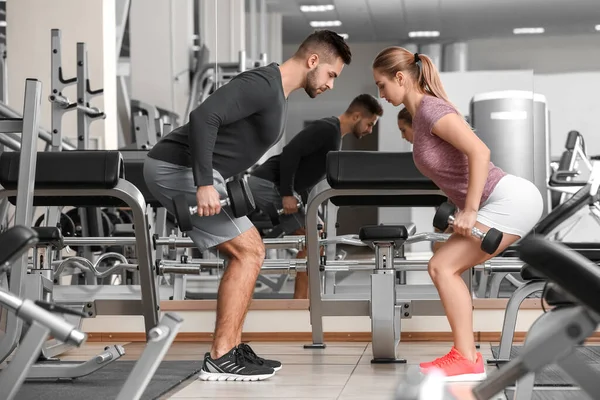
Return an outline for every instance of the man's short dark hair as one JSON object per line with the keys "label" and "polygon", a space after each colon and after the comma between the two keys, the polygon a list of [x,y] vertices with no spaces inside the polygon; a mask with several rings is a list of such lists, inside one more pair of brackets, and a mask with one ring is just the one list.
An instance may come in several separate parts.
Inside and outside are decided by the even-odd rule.
{"label": "man's short dark hair", "polygon": [[373,96],[369,94],[361,94],[354,98],[348,107],[346,111],[347,114],[351,114],[358,111],[364,114],[366,113],[372,115],[383,116],[383,109],[381,105],[377,99]]}
{"label": "man's short dark hair", "polygon": [[350,65],[352,57],[352,55],[349,47],[343,38],[335,32],[328,30],[317,30],[306,38],[299,47],[294,56],[303,58],[311,54],[315,53],[322,57],[327,61],[333,61],[333,58],[340,57],[346,65]]}
{"label": "man's short dark hair", "polygon": [[411,125],[412,125],[412,117],[410,113],[408,111],[406,107],[403,107],[399,112],[397,118],[398,120],[402,120]]}

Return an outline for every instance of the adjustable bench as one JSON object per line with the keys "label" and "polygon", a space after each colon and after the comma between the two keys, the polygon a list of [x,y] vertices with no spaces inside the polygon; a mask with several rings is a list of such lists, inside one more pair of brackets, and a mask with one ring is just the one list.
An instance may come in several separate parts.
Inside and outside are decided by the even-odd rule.
{"label": "adjustable bench", "polygon": [[409,235],[407,227],[403,225],[376,225],[362,227],[359,232],[359,239],[369,245],[375,248],[375,269],[371,276],[370,310],[372,330],[372,340],[373,356],[372,363],[406,363],[405,359],[396,358],[396,351],[400,338],[402,313],[405,307],[396,305],[396,271],[394,267],[394,250],[402,248]]}
{"label": "adjustable bench", "polygon": [[556,364],[567,373],[580,388],[592,398],[596,398],[600,392],[600,377],[574,350],[594,333],[600,322],[600,303],[597,298],[600,287],[600,267],[580,254],[557,242],[550,242],[535,234],[522,240],[519,249],[521,259],[528,264],[536,273],[551,282],[545,294],[545,300],[556,307],[539,317],[528,332],[523,350],[520,355],[489,375],[487,379],[472,390],[476,400],[489,399],[516,381],[515,400],[532,399],[535,374],[547,365]]}
{"label": "adjustable bench", "polygon": [[22,254],[38,242],[38,238],[35,231],[28,227],[16,225],[1,233],[0,234],[0,273],[10,269],[10,265],[14,263]]}
{"label": "adjustable bench", "polygon": [[[497,358],[488,359],[488,363],[503,363],[509,361],[519,308],[523,301],[534,293],[542,291],[546,282],[544,277],[536,273],[531,267],[524,265],[521,270],[520,274],[525,283],[514,291],[507,304]],[[585,207],[593,204],[599,200],[598,194],[591,195],[591,184],[587,184],[568,200],[562,203],[537,223],[528,236],[537,235],[547,236],[551,234],[562,224]],[[594,243],[561,243],[565,246],[575,251],[593,262],[600,263],[600,244]],[[518,256],[519,243],[508,248],[501,256],[505,257],[513,257]],[[498,287],[503,274],[496,274],[492,279],[492,287]]]}
{"label": "adjustable bench", "polygon": [[[54,296],[58,302],[63,298],[71,301],[74,297],[89,298],[90,294],[95,297],[89,300],[104,301],[106,306],[104,313],[111,314],[116,306],[129,315],[143,314],[147,333],[157,324],[159,310],[154,269],[151,261],[149,228],[146,213],[146,203],[142,194],[133,184],[124,179],[124,165],[121,153],[117,151],[68,151],[64,152],[47,152],[37,153],[33,204],[37,206],[114,207],[126,206],[132,210],[134,221],[136,246],[140,278],[140,285],[135,287],[119,286],[97,286],[92,290],[78,285],[60,287],[60,294],[55,291]],[[4,189],[0,191],[0,199],[7,197],[14,205],[19,168],[20,152],[3,152],[0,156],[0,183]],[[26,272],[24,268],[11,274],[11,288],[21,288]],[[103,296],[104,291],[108,292]]]}
{"label": "adjustable bench", "polygon": [[[311,191],[306,206],[307,250],[307,270],[309,275],[310,313],[313,343],[305,348],[324,348],[322,316],[370,316],[375,329],[373,336],[374,361],[383,360],[401,361],[396,358],[395,350],[400,334],[399,319],[395,318],[396,307],[405,308],[399,315],[403,318],[409,318],[413,315],[445,315],[436,291],[429,288],[434,285],[401,285],[396,295],[395,275],[387,271],[377,271],[373,274],[372,287],[394,283],[394,294],[389,290],[380,297],[371,298],[371,293],[325,293],[321,284],[320,270],[319,241],[317,226],[318,207],[327,200],[337,206],[358,206],[362,205],[404,207],[434,207],[446,201],[446,197],[439,188],[417,170],[412,159],[412,153],[392,153],[365,151],[335,151],[327,154],[327,182],[322,182]],[[404,238],[414,234],[416,229],[413,223],[403,224],[408,232],[394,239],[402,258]],[[362,231],[366,242],[373,242],[381,230]],[[328,226],[336,216],[327,215]],[[385,328],[379,335],[380,320]],[[331,236],[329,225],[326,233]]]}

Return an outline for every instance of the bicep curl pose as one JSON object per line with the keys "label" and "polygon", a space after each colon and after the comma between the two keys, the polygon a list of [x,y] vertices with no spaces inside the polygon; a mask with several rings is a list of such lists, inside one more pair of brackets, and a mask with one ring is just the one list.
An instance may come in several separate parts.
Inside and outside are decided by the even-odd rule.
{"label": "bicep curl pose", "polygon": [[[480,380],[486,377],[482,356],[476,350],[473,335],[471,294],[460,276],[464,271],[493,257],[531,230],[541,216],[543,208],[542,197],[535,185],[527,180],[506,173],[490,161],[490,150],[476,135],[447,97],[436,68],[429,57],[411,52],[401,47],[389,47],[380,52],[373,63],[373,75],[381,97],[396,106],[403,104],[412,117],[412,138],[406,138],[412,141],[414,162],[420,172],[435,183],[458,209],[453,225],[454,234],[435,252],[428,265],[428,272],[438,291],[453,333],[454,345],[448,354],[433,361],[419,364],[425,374],[433,368],[441,369],[450,381]],[[503,233],[502,241],[494,254],[488,254],[481,249],[481,241],[470,234],[473,226],[484,232],[494,227]]]}
{"label": "bicep curl pose", "polygon": [[228,83],[217,90],[190,114],[189,122],[166,136],[149,152],[144,164],[144,177],[150,191],[163,206],[175,215],[174,199],[186,198],[188,206],[197,205],[197,214],[193,215],[188,235],[200,251],[215,248],[228,259],[227,267],[220,283],[217,300],[217,314],[214,338],[210,352],[206,353],[199,377],[203,380],[220,381],[234,380],[253,381],[269,378],[281,367],[280,361],[262,359],[247,345],[241,343],[242,327],[265,255],[264,245],[259,234],[247,217],[235,217],[231,202],[221,202],[227,195],[225,181],[255,164],[282,136],[285,122],[288,96],[296,90],[303,89],[312,98],[330,89],[345,65],[351,63],[351,52],[343,38],[334,32],[323,29],[308,36],[292,57],[280,65],[274,63],[238,74]]}
{"label": "bicep curl pose", "polygon": [[[383,110],[377,99],[368,94],[361,94],[352,100],[345,112],[338,116],[327,117],[313,122],[293,137],[280,154],[270,158],[255,170],[247,180],[257,206],[268,214],[267,207],[282,210],[279,225],[284,234],[304,235],[305,216],[303,208],[298,208],[299,200],[294,193],[306,199],[311,189],[325,177],[327,152],[340,150],[343,137],[350,133],[358,139],[370,134],[379,117],[383,115]],[[308,299],[308,273],[298,271],[295,281],[294,299]],[[298,252],[297,258],[306,258],[306,250]]]}

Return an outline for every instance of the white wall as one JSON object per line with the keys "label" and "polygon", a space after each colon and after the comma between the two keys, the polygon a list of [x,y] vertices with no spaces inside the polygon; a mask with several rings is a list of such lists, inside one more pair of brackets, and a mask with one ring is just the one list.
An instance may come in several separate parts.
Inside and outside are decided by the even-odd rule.
{"label": "white wall", "polygon": [[598,95],[600,91],[600,71],[596,72],[579,72],[556,74],[534,75],[534,82],[535,92],[545,95],[550,113],[551,143],[551,156],[558,157],[563,153],[567,133],[572,130],[578,130],[584,137],[588,154],[595,155],[600,154],[600,120],[596,117],[600,111],[600,99]]}
{"label": "white wall", "polygon": [[468,70],[474,70],[532,69],[537,74],[544,74],[589,71],[600,71],[600,33],[592,35],[560,36],[522,36],[510,38],[472,40],[468,42]]}
{"label": "white wall", "polygon": [[[48,99],[51,87],[51,28],[61,29],[62,35],[62,57],[63,77],[68,78],[76,77],[76,42],[85,42],[87,46],[88,60],[88,75],[92,89],[104,88],[103,95],[93,98],[90,104],[104,111],[107,115],[106,119],[93,121],[90,128],[90,138],[100,138],[99,145],[109,149],[117,149],[116,62],[116,38],[115,0],[88,0],[84,2],[77,0],[20,0],[7,2],[7,39],[8,105],[22,113],[25,78],[34,78],[40,80],[43,87],[40,125],[49,130],[51,125],[51,105]],[[70,138],[76,144],[77,128],[76,111],[71,111],[63,116],[63,136]],[[76,100],[76,86],[72,85],[63,92],[72,103]]]}

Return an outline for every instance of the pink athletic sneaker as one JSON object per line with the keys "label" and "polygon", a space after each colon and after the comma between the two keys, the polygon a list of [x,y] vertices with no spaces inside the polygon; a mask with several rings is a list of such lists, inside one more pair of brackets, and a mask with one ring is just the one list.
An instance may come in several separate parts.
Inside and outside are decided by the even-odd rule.
{"label": "pink athletic sneaker", "polygon": [[421,373],[426,374],[434,370],[440,370],[445,376],[445,381],[478,381],[486,379],[486,374],[481,354],[478,351],[476,362],[474,363],[468,360],[453,347],[452,347],[451,351],[446,355],[431,362],[420,363]]}

